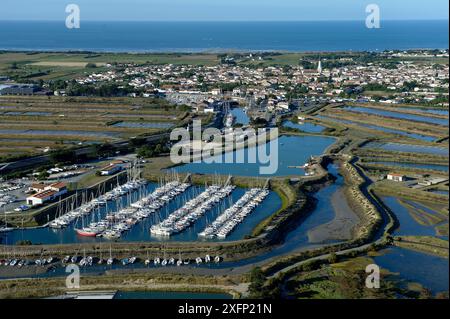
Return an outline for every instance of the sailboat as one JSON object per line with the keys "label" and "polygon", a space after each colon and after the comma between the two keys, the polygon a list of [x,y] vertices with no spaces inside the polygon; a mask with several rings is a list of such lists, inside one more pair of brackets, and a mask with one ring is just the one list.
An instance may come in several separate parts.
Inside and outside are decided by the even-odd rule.
{"label": "sailboat", "polygon": [[114,258],[112,257],[111,244],[110,246],[110,256],[108,260],[107,261],[107,265],[112,265],[114,262]]}
{"label": "sailboat", "polygon": [[183,265],[183,261],[181,255],[181,251],[179,251],[179,257],[176,263],[177,266],[179,267]]}
{"label": "sailboat", "polygon": [[151,262],[149,257],[149,253],[147,249],[147,257],[144,263],[146,266],[149,266]]}
{"label": "sailboat", "polygon": [[0,229],[0,233],[4,233],[9,232],[13,230],[13,228],[7,227],[8,223],[7,225],[6,210],[4,210],[4,226],[1,226]]}
{"label": "sailboat", "polygon": [[80,229],[76,228],[74,229],[77,234],[78,235],[84,237],[96,237],[100,232],[96,229],[91,228],[87,227],[84,227],[84,219],[85,218],[81,217],[82,223],[82,228]]}

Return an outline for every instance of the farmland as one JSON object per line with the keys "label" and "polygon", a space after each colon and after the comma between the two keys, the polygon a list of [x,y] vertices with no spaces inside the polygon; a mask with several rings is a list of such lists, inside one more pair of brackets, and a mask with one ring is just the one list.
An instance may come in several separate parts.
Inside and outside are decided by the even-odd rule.
{"label": "farmland", "polygon": [[145,134],[152,134],[166,130],[179,124],[186,115],[182,109],[175,108],[154,100],[118,98],[108,99],[96,98],[36,97],[10,97],[2,96],[0,100],[0,158],[6,159],[12,156],[39,154],[51,150],[75,146],[113,142]]}

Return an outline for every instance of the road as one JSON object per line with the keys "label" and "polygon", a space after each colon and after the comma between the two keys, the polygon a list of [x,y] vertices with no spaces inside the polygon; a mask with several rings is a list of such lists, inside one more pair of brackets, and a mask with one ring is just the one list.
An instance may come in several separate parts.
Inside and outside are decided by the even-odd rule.
{"label": "road", "polygon": [[[0,176],[6,174],[24,169],[32,168],[50,163],[50,155],[41,155],[24,159],[9,163],[4,163],[0,164]],[[157,142],[162,139],[169,138],[171,133],[163,133],[155,135],[146,138],[147,142],[152,143]],[[74,150],[78,157],[79,156],[90,154],[93,150],[93,146],[88,146]],[[118,142],[110,143],[114,146],[118,148],[128,146],[130,143],[130,141],[120,141]]]}

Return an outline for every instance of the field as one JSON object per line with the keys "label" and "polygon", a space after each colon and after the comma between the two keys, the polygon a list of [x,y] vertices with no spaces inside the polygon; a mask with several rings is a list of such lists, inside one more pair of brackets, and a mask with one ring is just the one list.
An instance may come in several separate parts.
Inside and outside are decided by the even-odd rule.
{"label": "field", "polygon": [[175,64],[206,65],[214,65],[219,63],[219,59],[217,55],[211,54],[152,54],[98,53],[28,53],[0,52],[0,74],[21,80],[56,80],[60,79],[65,80],[72,79],[87,74],[92,73],[93,68],[86,68],[87,64],[94,64],[97,66],[96,71],[100,72],[105,70],[104,65],[109,64],[131,63],[138,64],[164,64],[168,63]]}
{"label": "field", "polygon": [[[335,121],[345,126],[362,130],[369,131],[375,135],[387,136],[389,139],[401,137],[401,133],[398,134],[392,133],[388,130],[394,130],[406,133],[411,133],[430,137],[430,141],[425,141],[422,139],[414,139],[407,137],[404,138],[419,144],[427,144],[426,142],[432,142],[434,137],[435,141],[448,137],[449,133],[448,127],[438,126],[434,124],[426,122],[413,122],[409,120],[396,118],[374,114],[369,114],[360,112],[356,112],[341,108],[328,108],[319,115],[328,117],[326,119],[330,121]],[[371,110],[390,111],[395,110],[395,108],[371,106]],[[424,116],[424,113],[411,111],[403,113],[395,112],[399,114]],[[446,117],[436,115],[428,114],[425,116],[434,119],[446,119]],[[347,123],[348,120],[352,123]],[[377,129],[372,128],[377,126]]]}
{"label": "field", "polygon": [[0,101],[0,158],[30,154],[40,154],[51,149],[117,141],[145,134],[151,134],[163,131],[179,124],[184,116],[185,112],[152,99],[138,99],[118,98],[108,99],[96,98],[32,97],[11,97],[1,96]]}

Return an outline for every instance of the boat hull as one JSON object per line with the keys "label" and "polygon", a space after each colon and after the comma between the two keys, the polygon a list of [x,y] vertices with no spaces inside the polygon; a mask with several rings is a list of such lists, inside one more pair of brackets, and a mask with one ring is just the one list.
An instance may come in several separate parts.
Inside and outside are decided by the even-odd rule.
{"label": "boat hull", "polygon": [[96,237],[98,233],[96,232],[85,231],[83,230],[77,229],[75,230],[77,234],[78,235],[84,237]]}

